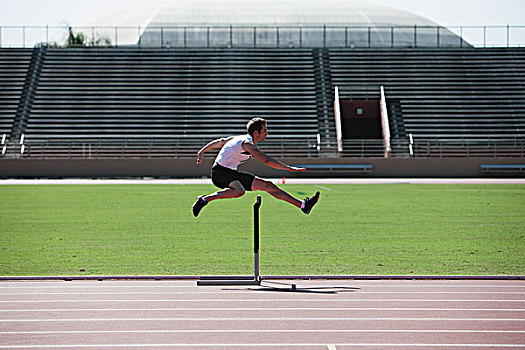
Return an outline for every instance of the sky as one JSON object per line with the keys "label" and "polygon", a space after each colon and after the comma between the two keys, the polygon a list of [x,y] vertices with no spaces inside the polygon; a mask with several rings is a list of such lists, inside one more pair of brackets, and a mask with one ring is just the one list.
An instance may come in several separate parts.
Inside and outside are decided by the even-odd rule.
{"label": "sky", "polygon": [[[147,4],[159,4],[169,3],[169,0],[0,0],[0,26],[63,26],[67,24],[77,26],[117,10],[125,8],[140,8]],[[362,0],[361,2],[390,6],[417,14],[447,27],[456,26],[479,26],[500,25],[525,26],[525,0],[388,0]],[[10,33],[5,27],[2,33],[4,44]],[[525,32],[525,28],[519,31]]]}
{"label": "sky", "polygon": [[[525,25],[525,0],[519,0],[380,0],[363,0],[363,2],[390,6],[409,11],[430,19],[442,25],[450,26],[467,25]],[[169,3],[169,0],[0,0],[0,25],[59,25],[67,22],[73,26],[81,24],[86,21],[122,8],[143,7],[144,3],[157,4]]]}

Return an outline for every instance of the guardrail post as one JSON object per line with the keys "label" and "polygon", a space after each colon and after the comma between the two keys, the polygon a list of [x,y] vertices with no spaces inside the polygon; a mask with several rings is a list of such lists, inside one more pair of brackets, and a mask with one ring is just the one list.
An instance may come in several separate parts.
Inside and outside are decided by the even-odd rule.
{"label": "guardrail post", "polygon": [[326,25],[323,25],[323,48],[326,48]]}
{"label": "guardrail post", "polygon": [[509,47],[510,43],[510,27],[508,23],[507,25],[507,48]]}

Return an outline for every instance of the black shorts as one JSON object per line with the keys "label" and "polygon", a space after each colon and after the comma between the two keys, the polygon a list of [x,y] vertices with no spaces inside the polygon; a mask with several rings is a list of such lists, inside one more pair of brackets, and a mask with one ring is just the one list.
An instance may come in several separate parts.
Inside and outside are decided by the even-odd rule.
{"label": "black shorts", "polygon": [[242,172],[224,167],[217,164],[212,167],[212,171],[211,175],[213,184],[220,188],[228,188],[231,182],[236,180],[240,181],[242,185],[246,191],[252,191],[252,184],[255,177],[254,175],[246,172]]}

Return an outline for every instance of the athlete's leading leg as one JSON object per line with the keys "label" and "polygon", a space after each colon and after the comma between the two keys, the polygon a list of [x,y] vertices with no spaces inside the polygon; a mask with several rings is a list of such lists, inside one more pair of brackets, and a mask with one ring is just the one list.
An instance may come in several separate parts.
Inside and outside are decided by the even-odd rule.
{"label": "athlete's leading leg", "polygon": [[294,197],[285,191],[278,187],[270,181],[255,177],[252,184],[252,191],[264,191],[276,198],[287,202],[301,209],[302,201]]}

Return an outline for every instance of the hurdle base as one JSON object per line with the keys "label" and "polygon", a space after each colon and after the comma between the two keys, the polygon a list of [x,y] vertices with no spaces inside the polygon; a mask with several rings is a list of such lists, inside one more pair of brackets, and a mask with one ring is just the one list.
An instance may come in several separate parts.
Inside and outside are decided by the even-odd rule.
{"label": "hurdle base", "polygon": [[202,280],[202,279],[197,281],[197,286],[220,286],[243,285],[260,285],[261,281],[259,279],[255,279],[251,278],[253,279],[215,279],[217,280],[206,279]]}

